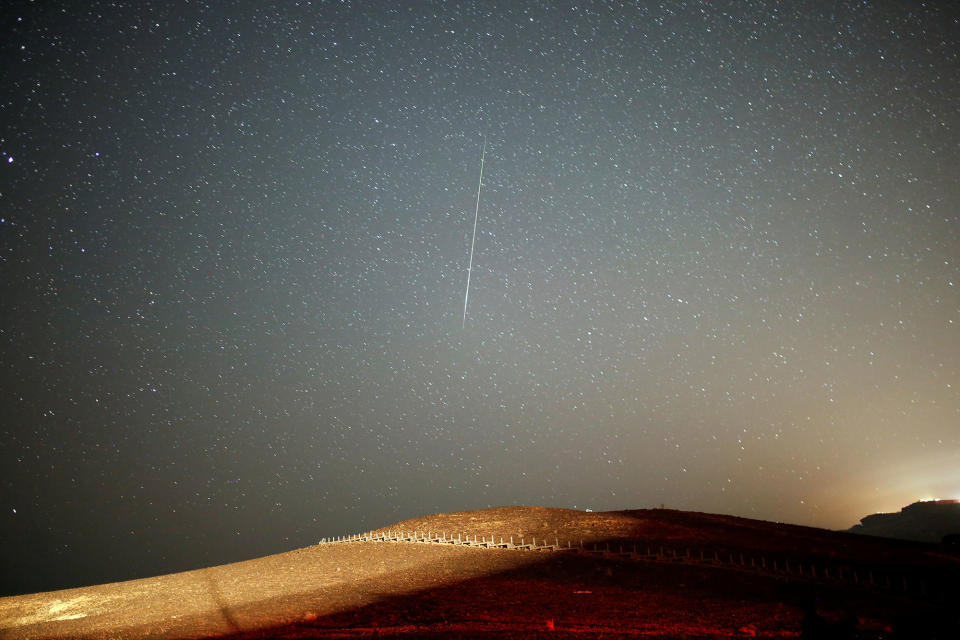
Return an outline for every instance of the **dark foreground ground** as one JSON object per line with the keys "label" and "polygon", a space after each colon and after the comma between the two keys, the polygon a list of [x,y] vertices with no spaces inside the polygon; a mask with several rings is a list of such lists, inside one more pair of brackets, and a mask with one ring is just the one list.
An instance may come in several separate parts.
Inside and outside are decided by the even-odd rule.
{"label": "dark foreground ground", "polygon": [[[377,541],[325,544],[240,563],[141,580],[0,599],[0,638],[514,638],[740,638],[960,638],[955,585],[960,583],[960,561],[932,546],[721,516],[661,510],[596,513],[529,507],[513,507],[433,516],[397,524],[388,530],[488,538],[547,539],[598,548],[636,546],[691,550],[691,556],[735,557],[742,555],[821,567],[819,575],[786,575],[725,564],[611,559],[580,553],[489,549],[457,545]],[[824,569],[858,579],[821,579]]]}

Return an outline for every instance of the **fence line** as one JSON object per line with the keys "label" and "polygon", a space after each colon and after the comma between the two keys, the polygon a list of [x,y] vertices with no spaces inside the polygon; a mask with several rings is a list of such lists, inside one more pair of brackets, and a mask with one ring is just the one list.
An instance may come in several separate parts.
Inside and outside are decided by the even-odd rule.
{"label": "fence line", "polygon": [[743,571],[751,573],[802,581],[872,590],[932,602],[946,602],[946,594],[939,589],[930,589],[925,581],[916,575],[885,573],[881,575],[869,567],[862,566],[817,564],[811,561],[800,561],[781,556],[755,555],[690,547],[643,546],[638,543],[620,543],[612,549],[610,543],[584,543],[581,539],[575,542],[569,539],[561,543],[556,535],[552,542],[544,538],[519,539],[473,534],[472,539],[469,534],[426,531],[390,531],[356,534],[320,540],[319,544],[363,542],[378,542],[440,544],[478,548],[562,553],[616,560],[677,564]]}

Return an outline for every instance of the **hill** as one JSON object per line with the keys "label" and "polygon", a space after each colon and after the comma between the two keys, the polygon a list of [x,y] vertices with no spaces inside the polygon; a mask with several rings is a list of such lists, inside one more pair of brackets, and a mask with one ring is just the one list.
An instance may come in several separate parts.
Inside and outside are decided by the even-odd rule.
{"label": "hill", "polygon": [[655,638],[782,637],[830,633],[837,637],[935,637],[959,622],[951,606],[960,578],[960,561],[933,546],[732,517],[658,509],[593,513],[536,507],[505,507],[416,518],[352,537],[255,560],[148,579],[0,599],[0,636],[7,638],[204,638],[435,637],[524,637],[581,638],[642,636]]}
{"label": "hill", "polygon": [[960,500],[932,500],[913,503],[903,508],[897,513],[881,513],[869,515],[861,519],[861,523],[851,528],[851,532],[874,536],[933,543],[941,543],[947,536],[960,535]]}

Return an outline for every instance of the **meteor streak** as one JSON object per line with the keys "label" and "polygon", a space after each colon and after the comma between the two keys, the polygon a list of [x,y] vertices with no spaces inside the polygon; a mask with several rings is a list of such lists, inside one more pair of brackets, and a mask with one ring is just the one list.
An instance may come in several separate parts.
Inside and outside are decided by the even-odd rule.
{"label": "meteor streak", "polygon": [[482,179],[485,155],[486,138],[484,134],[480,166],[480,176],[478,184],[477,197],[475,215],[468,268],[468,275],[465,296],[462,328],[465,328],[467,310],[469,295],[472,266],[478,220],[480,197],[482,185]]}

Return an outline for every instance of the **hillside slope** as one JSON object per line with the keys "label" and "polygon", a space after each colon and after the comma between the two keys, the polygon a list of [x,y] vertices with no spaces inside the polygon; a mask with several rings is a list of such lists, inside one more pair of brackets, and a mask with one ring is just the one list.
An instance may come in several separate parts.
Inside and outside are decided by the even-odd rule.
{"label": "hillside slope", "polygon": [[[937,637],[934,630],[957,624],[956,613],[924,594],[877,588],[864,582],[824,581],[808,572],[771,574],[756,563],[744,564],[743,555],[882,571],[920,570],[925,580],[958,581],[958,559],[938,554],[935,547],[725,516],[664,510],[644,510],[595,513],[537,507],[501,508],[426,516],[367,533],[366,539],[398,532],[433,532],[448,543],[361,541],[323,544],[255,560],[148,579],[0,599],[0,636],[7,638],[141,638],[498,637],[527,637],[546,632],[555,638],[631,637],[795,637],[805,625],[856,628],[861,637],[914,637]],[[685,549],[724,549],[731,561],[712,563],[708,555],[658,555],[659,562],[591,556],[586,550],[549,553],[488,548],[448,542],[471,538],[538,538],[602,548],[624,544]]]}

